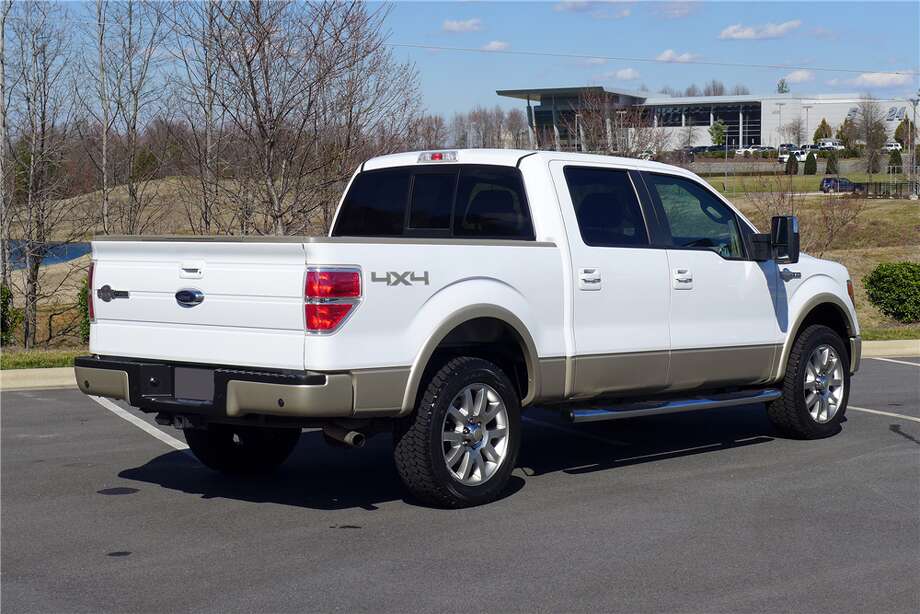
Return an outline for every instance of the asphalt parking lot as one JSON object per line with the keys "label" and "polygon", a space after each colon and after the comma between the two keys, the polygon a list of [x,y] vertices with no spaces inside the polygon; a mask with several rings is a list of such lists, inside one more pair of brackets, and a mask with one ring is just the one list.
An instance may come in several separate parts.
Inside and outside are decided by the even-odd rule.
{"label": "asphalt parking lot", "polygon": [[759,406],[574,426],[543,410],[528,411],[520,463],[505,498],[485,507],[455,511],[429,509],[406,499],[390,456],[389,437],[379,436],[361,450],[330,449],[315,432],[305,432],[294,456],[270,478],[228,479],[206,470],[194,460],[73,389],[2,393],[2,604],[8,612],[323,611],[423,611],[834,612],[917,612],[920,600],[920,358],[890,360],[866,359],[852,387],[847,421],[837,436],[821,441],[795,441],[778,437]]}

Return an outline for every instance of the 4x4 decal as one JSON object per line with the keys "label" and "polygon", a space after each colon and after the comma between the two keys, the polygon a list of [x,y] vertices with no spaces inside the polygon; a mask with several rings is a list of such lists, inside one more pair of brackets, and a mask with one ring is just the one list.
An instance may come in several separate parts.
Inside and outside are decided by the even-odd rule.
{"label": "4x4 decal", "polygon": [[398,272],[393,271],[382,274],[375,272],[371,272],[371,282],[385,283],[389,286],[397,286],[401,285],[410,286],[419,282],[425,285],[429,285],[429,271],[424,271],[420,274],[413,271]]}

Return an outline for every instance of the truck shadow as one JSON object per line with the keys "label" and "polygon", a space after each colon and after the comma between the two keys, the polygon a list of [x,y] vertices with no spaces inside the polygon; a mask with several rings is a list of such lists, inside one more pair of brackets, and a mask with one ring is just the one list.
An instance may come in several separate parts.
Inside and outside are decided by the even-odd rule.
{"label": "truck shadow", "polygon": [[[584,474],[706,453],[718,454],[734,448],[771,442],[776,435],[766,418],[761,405],[727,410],[711,410],[678,415],[633,419],[587,425],[570,425],[551,411],[529,410],[526,415],[536,419],[523,422],[523,443],[517,466],[503,497],[511,496],[526,486],[525,478],[553,473]],[[390,437],[383,435],[370,439],[365,448],[357,450],[336,449],[325,444],[319,432],[305,432],[292,457],[275,473],[258,476],[223,476],[204,467],[189,454],[177,451],[164,454],[141,466],[121,471],[118,477],[152,484],[209,499],[231,499],[252,502],[263,502],[322,510],[360,508],[374,511],[380,503],[403,500],[416,506],[418,502],[408,498],[392,461]]]}

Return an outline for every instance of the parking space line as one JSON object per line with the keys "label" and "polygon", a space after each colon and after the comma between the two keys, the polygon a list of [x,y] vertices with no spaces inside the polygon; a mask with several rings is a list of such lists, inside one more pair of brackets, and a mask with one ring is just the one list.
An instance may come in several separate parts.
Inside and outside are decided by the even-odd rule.
{"label": "parking space line", "polygon": [[609,445],[618,446],[627,446],[627,443],[617,440],[603,437],[577,429],[541,420],[526,415],[521,417],[522,420],[528,422],[547,428],[555,430],[572,435],[578,436]]}
{"label": "parking space line", "polygon": [[868,360],[875,360],[912,366],[916,367],[920,367],[920,363],[899,360],[887,358],[877,357],[867,357]]}
{"label": "parking space line", "polygon": [[175,449],[183,452],[189,454],[188,448],[187,444],[167,434],[120,407],[110,400],[102,397],[90,396],[91,399],[109,411],[132,424],[152,436]]}
{"label": "parking space line", "polygon": [[859,407],[848,405],[846,409],[874,414],[896,418],[920,423],[920,418],[896,413]]}

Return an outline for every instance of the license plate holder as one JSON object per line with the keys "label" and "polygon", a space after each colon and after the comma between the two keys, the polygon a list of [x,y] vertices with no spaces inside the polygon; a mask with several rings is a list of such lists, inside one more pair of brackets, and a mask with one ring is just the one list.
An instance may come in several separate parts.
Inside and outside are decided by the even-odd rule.
{"label": "license plate holder", "polygon": [[214,371],[207,369],[176,367],[173,373],[173,395],[175,399],[212,402],[214,395]]}

